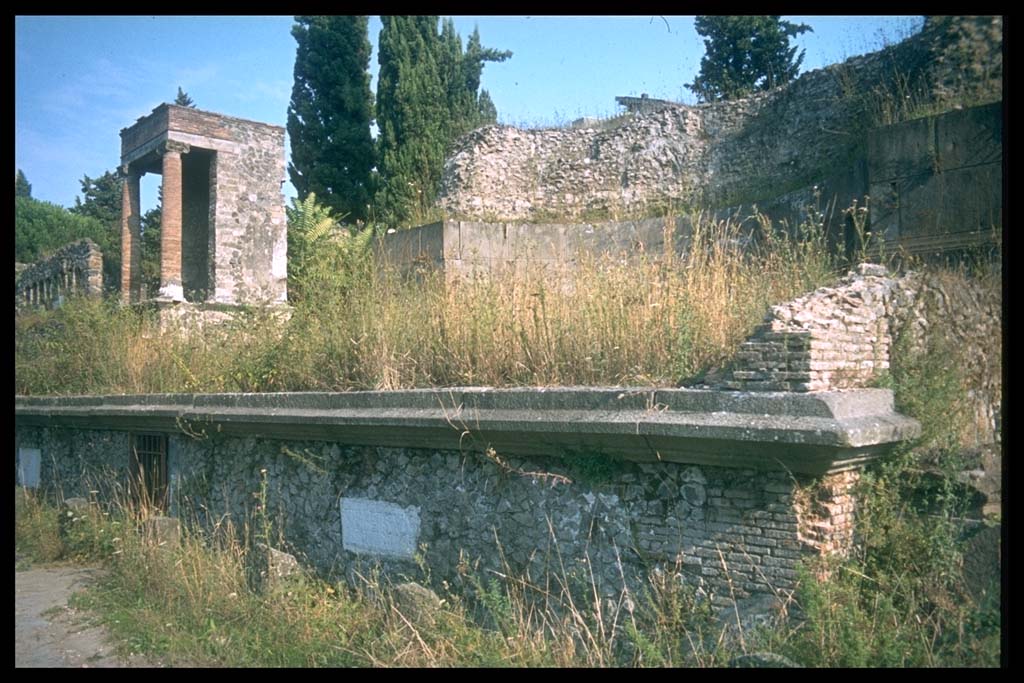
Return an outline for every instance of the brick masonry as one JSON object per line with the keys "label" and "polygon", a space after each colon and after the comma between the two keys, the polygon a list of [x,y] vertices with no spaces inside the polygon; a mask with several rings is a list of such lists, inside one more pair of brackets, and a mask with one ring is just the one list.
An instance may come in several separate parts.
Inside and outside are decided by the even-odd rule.
{"label": "brick masonry", "polygon": [[837,283],[771,308],[762,325],[743,343],[725,374],[706,378],[706,383],[723,388],[747,391],[822,391],[869,386],[890,368],[894,339],[904,338],[903,354],[923,350],[937,334],[956,350],[975,415],[976,445],[998,442],[1001,430],[1002,374],[1002,312],[1001,289],[993,284],[940,272],[910,272],[900,276],[890,275],[882,265],[863,264]]}

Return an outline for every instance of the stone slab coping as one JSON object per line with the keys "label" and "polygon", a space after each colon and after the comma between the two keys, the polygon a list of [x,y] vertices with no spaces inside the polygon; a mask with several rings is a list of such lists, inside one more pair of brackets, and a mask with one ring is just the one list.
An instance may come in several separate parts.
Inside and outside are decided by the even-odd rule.
{"label": "stone slab coping", "polygon": [[920,435],[920,424],[895,412],[891,390],[869,389],[810,393],[757,392],[621,387],[511,388],[457,387],[386,392],[219,394],[174,394],[54,397],[15,397],[15,418],[18,425],[177,432],[204,439],[224,435],[335,441],[349,445],[452,449],[494,449],[500,453],[534,456],[569,456],[590,453],[641,461],[661,460],[736,467],[783,468],[816,475],[850,468],[883,454],[896,444]]}

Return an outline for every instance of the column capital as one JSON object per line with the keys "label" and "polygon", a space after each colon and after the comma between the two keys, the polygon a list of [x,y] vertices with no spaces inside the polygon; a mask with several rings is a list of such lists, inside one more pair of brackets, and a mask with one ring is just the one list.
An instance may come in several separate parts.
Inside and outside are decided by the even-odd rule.
{"label": "column capital", "polygon": [[123,181],[124,180],[132,179],[141,177],[142,173],[135,169],[129,164],[123,164],[118,167],[117,172],[118,178]]}
{"label": "column capital", "polygon": [[183,154],[190,152],[190,144],[173,140],[167,140],[159,148],[160,153],[165,155],[174,153]]}

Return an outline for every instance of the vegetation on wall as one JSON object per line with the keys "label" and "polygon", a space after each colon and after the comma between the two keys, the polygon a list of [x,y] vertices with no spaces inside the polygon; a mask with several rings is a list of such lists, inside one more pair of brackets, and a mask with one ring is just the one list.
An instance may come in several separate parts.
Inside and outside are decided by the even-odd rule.
{"label": "vegetation on wall", "polygon": [[280,335],[269,314],[190,336],[159,329],[143,312],[119,311],[100,302],[75,302],[60,310],[19,318],[16,339],[17,392],[22,393],[138,393],[176,391],[396,389],[423,386],[486,385],[653,384],[668,386],[697,375],[731,355],[772,304],[826,283],[833,275],[822,241],[780,238],[764,245],[756,258],[744,249],[736,224],[699,218],[689,253],[665,258],[652,254],[629,262],[598,257],[572,267],[542,267],[446,283],[444,273],[420,272],[411,276],[368,251],[368,231],[355,235],[331,225],[330,216],[308,200],[291,208],[292,261],[297,270],[294,316]]}
{"label": "vegetation on wall", "polygon": [[[850,559],[809,566],[785,623],[735,636],[734,626],[670,573],[652,575],[648,593],[629,597],[636,606],[615,629],[609,626],[605,601],[540,611],[518,578],[468,580],[468,593],[445,593],[446,607],[425,623],[405,612],[387,584],[372,577],[356,588],[306,575],[268,593],[257,590],[247,580],[251,533],[229,534],[209,525],[191,528],[181,549],[158,554],[133,533],[134,514],[90,512],[73,539],[60,540],[43,502],[20,493],[16,525],[18,549],[45,558],[76,556],[105,561],[111,577],[79,603],[98,611],[127,646],[176,661],[227,665],[486,664],[621,666],[716,666],[743,652],[768,651],[805,666],[992,666],[1000,659],[999,591],[980,599],[967,592],[960,572],[963,495],[956,482],[964,388],[956,370],[956,352],[937,343],[917,355],[902,352],[897,341],[898,358],[885,382],[896,391],[898,409],[919,419],[925,427],[921,442],[866,472],[859,492],[858,545]],[[448,284],[426,272],[404,274],[366,252],[339,261],[317,247],[332,238],[349,245],[356,236],[341,236],[331,214],[312,197],[292,205],[288,219],[307,242],[292,254],[305,287],[285,328],[257,310],[203,336],[161,330],[151,314],[94,300],[76,300],[58,311],[19,316],[15,327],[17,393],[89,393],[372,388],[385,389],[452,384],[673,384],[729,357],[770,305],[831,281],[834,265],[812,231],[798,240],[781,234],[763,242],[755,255],[742,249],[733,224],[698,220],[692,253],[625,263],[595,260],[572,273],[543,271]],[[611,464],[596,456],[574,473],[600,487]],[[937,478],[923,476],[925,462],[945,463]],[[281,629],[299,634],[282,646]],[[555,587],[567,577],[543,579]]]}
{"label": "vegetation on wall", "polygon": [[194,100],[178,85],[176,96],[174,102],[175,105],[187,107],[191,108],[195,108]]}

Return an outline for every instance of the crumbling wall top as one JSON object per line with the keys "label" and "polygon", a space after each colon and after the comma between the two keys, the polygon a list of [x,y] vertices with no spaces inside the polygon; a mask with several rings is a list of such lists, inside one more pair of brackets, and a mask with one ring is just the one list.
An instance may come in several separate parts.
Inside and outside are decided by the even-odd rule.
{"label": "crumbling wall top", "polygon": [[122,158],[129,157],[131,153],[157,138],[170,132],[175,132],[238,143],[247,142],[240,133],[241,129],[265,130],[266,134],[280,136],[283,140],[284,132],[283,127],[178,105],[164,103],[155,108],[151,113],[138,119],[134,124],[121,130],[122,147],[121,152]]}

